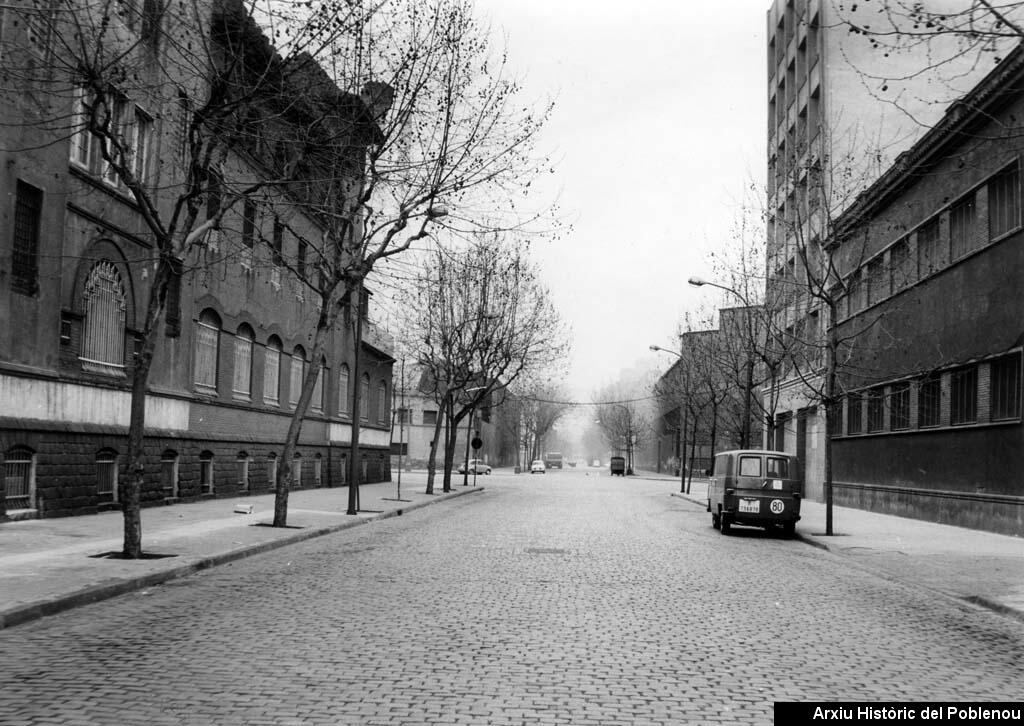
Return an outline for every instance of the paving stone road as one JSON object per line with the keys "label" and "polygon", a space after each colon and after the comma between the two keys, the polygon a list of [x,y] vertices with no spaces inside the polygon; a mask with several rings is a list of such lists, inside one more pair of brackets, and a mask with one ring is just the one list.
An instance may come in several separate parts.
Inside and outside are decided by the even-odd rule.
{"label": "paving stone road", "polygon": [[879,576],[829,552],[748,529],[726,538],[710,528],[710,518],[697,504],[665,494],[663,484],[568,471],[533,477],[489,476],[484,493],[298,544],[156,587],[0,632],[0,724],[275,724],[583,724],[771,723],[774,700],[1019,700],[1024,692],[1024,623]]}

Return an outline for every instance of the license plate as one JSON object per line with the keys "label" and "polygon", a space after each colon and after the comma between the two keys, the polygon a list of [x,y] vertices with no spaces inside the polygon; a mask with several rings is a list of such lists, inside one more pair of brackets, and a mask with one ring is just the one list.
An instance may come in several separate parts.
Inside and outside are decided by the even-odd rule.
{"label": "license plate", "polygon": [[759,513],[760,509],[760,500],[756,499],[741,499],[739,503],[739,512],[744,513]]}

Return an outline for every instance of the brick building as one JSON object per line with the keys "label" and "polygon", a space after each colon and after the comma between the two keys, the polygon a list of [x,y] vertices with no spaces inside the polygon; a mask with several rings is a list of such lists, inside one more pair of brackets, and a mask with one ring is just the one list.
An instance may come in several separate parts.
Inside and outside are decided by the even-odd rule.
{"label": "brick building", "polygon": [[[138,202],[99,159],[94,141],[82,130],[62,131],[39,121],[42,105],[27,89],[1,92],[9,117],[0,130],[0,352],[0,445],[6,482],[0,502],[12,516],[55,516],[93,512],[118,507],[118,477],[124,473],[132,366],[154,266],[154,245]],[[305,241],[325,237],[323,222],[298,186],[269,188],[260,198],[239,203],[182,263],[182,275],[169,292],[167,335],[157,342],[147,399],[145,506],[206,497],[233,497],[272,490],[280,468],[277,460],[307,367],[317,300],[303,282],[319,252]],[[322,370],[291,466],[297,487],[345,485],[353,395],[361,394],[360,471],[365,482],[389,479],[391,339],[367,320],[370,295],[365,293],[357,309],[363,320],[360,381],[350,380],[357,349],[351,310],[328,336]],[[171,96],[140,90],[119,96],[117,115],[131,126],[135,169],[153,189],[172,190],[181,183],[182,106],[188,102],[182,90]],[[276,113],[273,127],[252,110],[253,144],[233,149],[221,168],[225,178],[257,179],[272,172],[274,150],[267,142],[294,118]],[[358,131],[343,142],[353,159],[351,185],[359,185],[361,150],[372,136],[374,112],[362,98],[338,91],[324,76],[318,83],[330,86],[329,101],[343,123]],[[119,37],[136,38],[150,68],[175,66],[167,58],[175,46],[155,41],[176,17],[169,13],[118,28]],[[44,62],[54,50],[30,23],[0,23],[0,39],[8,67],[18,53],[32,53],[25,67]],[[209,32],[222,14],[239,8],[226,1],[215,5],[199,26],[182,32],[210,37],[224,54],[230,51],[224,36]],[[82,100],[72,92],[47,99],[63,119],[75,118]]]}
{"label": "brick building", "polygon": [[839,335],[854,334],[842,372],[846,394],[834,442],[835,502],[1005,533],[1024,534],[1024,430],[1022,423],[1021,354],[1024,337],[1019,290],[1024,279],[1024,232],[1021,215],[1021,162],[1024,109],[1024,53],[1019,46],[902,156],[840,219],[837,256],[850,293],[840,303]]}

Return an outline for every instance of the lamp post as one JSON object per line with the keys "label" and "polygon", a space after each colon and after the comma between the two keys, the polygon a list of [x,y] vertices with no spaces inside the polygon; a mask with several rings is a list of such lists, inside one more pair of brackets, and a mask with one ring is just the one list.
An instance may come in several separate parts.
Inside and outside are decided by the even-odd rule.
{"label": "lamp post", "polygon": [[[751,434],[750,427],[751,405],[753,382],[753,368],[754,364],[752,352],[748,350],[745,366],[744,404],[743,421],[741,433],[741,448],[751,448]],[[695,287],[708,286],[715,287],[733,294],[749,309],[751,306],[746,297],[731,287],[717,283],[708,281],[696,276],[688,278],[688,284]]]}

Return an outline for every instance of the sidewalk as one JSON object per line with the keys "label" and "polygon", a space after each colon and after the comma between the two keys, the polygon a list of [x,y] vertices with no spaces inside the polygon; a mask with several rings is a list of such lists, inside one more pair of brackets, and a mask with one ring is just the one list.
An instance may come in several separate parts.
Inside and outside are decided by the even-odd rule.
{"label": "sidewalk", "polygon": [[[991,533],[844,507],[833,506],[833,536],[825,536],[826,507],[823,503],[804,500],[801,507],[801,519],[797,525],[797,535],[804,542],[854,560],[878,574],[964,602],[987,608],[1024,621],[1024,538]],[[671,479],[676,485],[674,495],[706,507],[707,479],[693,479],[690,494],[679,494],[679,478],[642,473],[643,478]]]}
{"label": "sidewalk", "polygon": [[[359,515],[347,515],[348,488],[332,488],[293,491],[289,497],[288,528],[261,527],[273,521],[273,494],[213,500],[163,507],[150,507],[142,509],[143,551],[149,558],[140,560],[113,559],[96,556],[122,550],[123,517],[120,511],[74,517],[16,521],[0,524],[0,629],[92,602],[148,587],[210,567],[293,543],[392,516],[485,489],[478,477],[478,486],[461,486],[461,477],[453,477],[451,494],[442,494],[439,480],[435,496],[425,495],[426,472],[402,472],[402,501],[396,501],[396,482],[361,485]],[[235,504],[252,505],[252,513],[234,513]]]}

